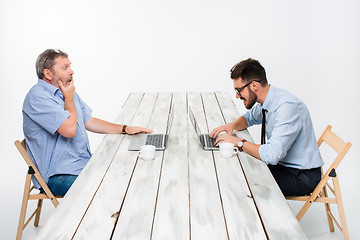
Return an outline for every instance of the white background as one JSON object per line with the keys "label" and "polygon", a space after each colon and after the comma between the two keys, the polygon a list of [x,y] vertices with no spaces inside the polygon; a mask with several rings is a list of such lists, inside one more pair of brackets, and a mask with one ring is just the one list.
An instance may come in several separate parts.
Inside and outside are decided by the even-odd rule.
{"label": "white background", "polygon": [[[35,62],[37,56],[47,48],[59,48],[67,52],[73,64],[74,76],[77,91],[93,110],[93,115],[111,121],[115,119],[129,92],[138,91],[228,91],[235,97],[228,70],[237,62],[249,57],[258,59],[267,71],[268,80],[272,84],[290,91],[304,101],[310,110],[317,139],[327,124],[333,125],[333,130],[345,140],[352,142],[353,146],[338,170],[347,219],[352,239],[360,239],[360,231],[356,219],[360,214],[357,202],[360,196],[358,184],[359,168],[359,133],[360,113],[358,96],[360,68],[360,4],[359,0],[279,1],[191,0],[113,1],[109,0],[95,1],[80,1],[0,0],[0,73],[1,135],[0,139],[1,157],[0,239],[14,239],[16,231],[25,177],[26,167],[12,142],[22,138],[22,102],[29,89],[36,83]],[[320,239],[328,230],[323,207],[313,206],[301,222],[307,235],[312,239]],[[89,133],[92,151],[95,151],[103,136]],[[46,204],[41,221],[42,226],[54,209]],[[255,141],[259,139],[259,128],[251,129]],[[245,112],[242,102],[235,100],[241,114]],[[338,230],[335,234],[327,235],[327,239],[339,239]],[[35,229],[30,224],[27,236]]]}

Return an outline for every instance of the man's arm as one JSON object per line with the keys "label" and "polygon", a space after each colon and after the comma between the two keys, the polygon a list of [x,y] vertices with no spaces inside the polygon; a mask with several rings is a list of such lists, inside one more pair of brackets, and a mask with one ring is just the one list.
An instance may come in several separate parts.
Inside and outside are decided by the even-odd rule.
{"label": "man's arm", "polygon": [[228,134],[232,134],[233,130],[243,130],[247,128],[247,124],[246,119],[242,116],[239,117],[239,118],[232,122],[218,127],[212,130],[211,134],[210,132],[210,137],[214,138],[215,137],[221,132],[225,131]]}
{"label": "man's arm", "polygon": [[[302,128],[303,123],[301,117],[301,111],[296,103],[284,103],[276,110],[276,114],[273,118],[273,128],[270,139],[263,145],[259,149],[259,153],[262,159],[265,163],[273,165],[277,164],[279,160],[285,158],[289,150],[297,138]],[[309,142],[304,142],[304,148]]]}
{"label": "man's arm", "polygon": [[[234,144],[236,147],[239,141],[243,140],[232,135],[233,130],[243,130],[247,128],[247,123],[246,119],[242,116],[241,116],[233,122],[216,128],[213,130],[210,136],[214,136],[213,137],[217,136],[220,132],[224,131],[228,134],[225,134],[219,135],[215,144],[217,145],[222,142],[230,142]],[[243,146],[243,150],[247,153],[256,158],[261,160],[261,158],[259,152],[260,145],[249,142],[245,142]]]}
{"label": "man's arm", "polygon": [[[97,118],[92,117],[86,122],[85,123],[85,128],[89,131],[96,133],[111,134],[118,134],[122,133],[123,125],[111,123]],[[134,134],[142,132],[147,133],[152,133],[153,131],[149,129],[141,127],[129,126],[128,125],[125,129],[125,133],[130,134]]]}
{"label": "man's arm", "polygon": [[[256,144],[249,142],[245,142],[242,147],[243,151],[256,158],[260,160],[261,160],[260,153],[259,154],[259,149],[261,145],[260,144]],[[237,146],[236,144],[235,146]]]}
{"label": "man's arm", "polygon": [[[242,147],[243,151],[247,153],[256,158],[261,160],[260,154],[259,153],[259,149],[261,145],[252,143],[250,142],[245,142]],[[236,137],[231,135],[232,134],[220,134],[217,139],[215,143],[216,146],[222,142],[230,142],[234,144],[234,146],[238,146],[238,144],[242,139]]]}
{"label": "man's arm", "polygon": [[65,121],[58,129],[57,132],[62,135],[62,136],[67,138],[71,138],[75,137],[76,133],[77,125],[77,114],[75,106],[73,97],[75,90],[74,82],[72,80],[70,83],[67,87],[63,86],[63,84],[59,81],[58,80],[59,87],[63,94],[65,103],[64,108],[66,110],[70,113],[70,115]]}
{"label": "man's arm", "polygon": [[234,128],[236,130],[243,130],[247,128],[248,127],[247,122],[245,118],[246,117],[241,116],[233,122]]}

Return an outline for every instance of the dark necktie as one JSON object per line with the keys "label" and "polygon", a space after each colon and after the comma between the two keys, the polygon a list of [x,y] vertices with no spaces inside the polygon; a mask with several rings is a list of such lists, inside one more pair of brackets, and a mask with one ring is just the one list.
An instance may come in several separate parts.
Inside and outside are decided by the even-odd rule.
{"label": "dark necktie", "polygon": [[265,129],[265,125],[266,121],[265,114],[267,111],[266,109],[262,109],[262,121],[261,136],[261,144],[265,144],[266,142],[265,138],[265,134],[266,130]]}

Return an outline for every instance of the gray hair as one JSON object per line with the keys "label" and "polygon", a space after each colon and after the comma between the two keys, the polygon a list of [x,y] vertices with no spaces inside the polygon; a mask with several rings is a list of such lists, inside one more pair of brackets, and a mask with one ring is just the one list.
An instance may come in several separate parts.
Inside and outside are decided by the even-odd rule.
{"label": "gray hair", "polygon": [[36,72],[39,79],[43,79],[44,77],[43,69],[51,69],[55,64],[55,59],[60,56],[68,58],[68,54],[58,49],[48,49],[46,50],[38,56],[36,63]]}

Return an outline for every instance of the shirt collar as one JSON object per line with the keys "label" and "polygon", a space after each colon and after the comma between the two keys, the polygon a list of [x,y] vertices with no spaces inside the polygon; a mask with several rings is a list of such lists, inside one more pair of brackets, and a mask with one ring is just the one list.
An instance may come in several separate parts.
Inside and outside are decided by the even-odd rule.
{"label": "shirt collar", "polygon": [[269,110],[270,107],[274,97],[276,89],[271,84],[269,87],[269,90],[264,102],[262,105],[262,108],[268,110]]}
{"label": "shirt collar", "polygon": [[56,93],[61,89],[57,88],[51,84],[46,82],[47,81],[41,80],[43,79],[38,79],[38,84],[45,88],[47,91],[54,95],[56,95]]}

